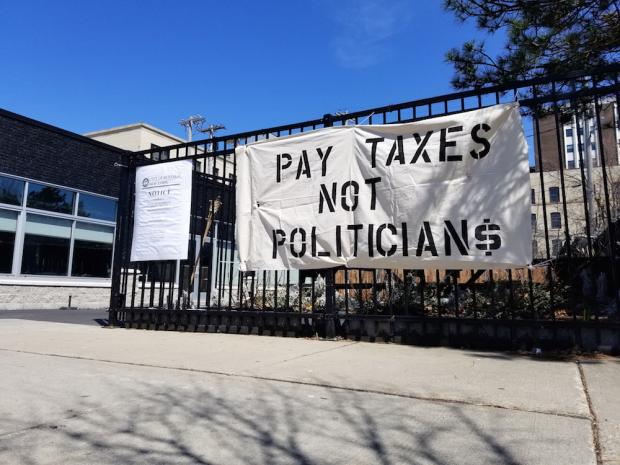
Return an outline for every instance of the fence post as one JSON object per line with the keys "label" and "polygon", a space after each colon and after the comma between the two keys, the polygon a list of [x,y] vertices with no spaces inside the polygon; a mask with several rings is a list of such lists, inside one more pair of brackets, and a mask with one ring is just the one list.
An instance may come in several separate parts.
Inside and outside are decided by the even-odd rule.
{"label": "fence post", "polygon": [[[336,338],[336,331],[337,309],[335,303],[335,272],[334,268],[325,269],[325,316],[326,320],[325,333],[325,337],[331,339]],[[333,115],[329,114],[325,114],[323,117],[323,123],[324,127],[333,127]]]}
{"label": "fence post", "polygon": [[122,299],[120,286],[121,276],[121,270],[123,262],[123,258],[127,252],[124,246],[124,239],[128,233],[127,230],[128,204],[130,196],[129,190],[131,185],[129,182],[129,165],[132,161],[131,155],[125,154],[120,157],[120,162],[114,165],[120,169],[119,178],[119,197],[117,211],[115,238],[115,243],[112,268],[110,300],[108,320],[110,325],[115,326],[118,322],[118,312],[122,307]]}

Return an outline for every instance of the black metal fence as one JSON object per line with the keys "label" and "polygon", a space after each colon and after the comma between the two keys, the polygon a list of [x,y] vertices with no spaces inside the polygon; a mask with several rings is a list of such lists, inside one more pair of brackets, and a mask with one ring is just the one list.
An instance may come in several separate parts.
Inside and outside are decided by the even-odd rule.
{"label": "black metal fence", "polygon": [[[620,130],[618,106],[620,64],[608,68],[535,79],[428,98],[336,116],[328,114],[319,119],[133,153],[122,175],[114,257],[110,319],[113,324],[143,328],[271,334],[294,336],[341,336],[369,340],[388,340],[412,343],[481,346],[592,346],[617,344],[620,331],[619,317],[620,193]],[[486,270],[434,270],[346,269],[239,272],[234,238],[236,165],[234,149],[237,145],[335,125],[409,122],[476,109],[513,100],[519,100],[530,151],[532,194],[532,245],[536,264],[528,269]],[[130,263],[135,168],[144,164],[166,163],[180,159],[194,159],[194,169],[188,261]]]}

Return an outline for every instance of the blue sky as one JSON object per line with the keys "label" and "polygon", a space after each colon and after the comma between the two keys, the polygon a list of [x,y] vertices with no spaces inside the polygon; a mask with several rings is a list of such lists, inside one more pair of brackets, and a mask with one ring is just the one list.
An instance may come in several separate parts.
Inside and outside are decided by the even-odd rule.
{"label": "blue sky", "polygon": [[0,4],[0,107],[80,133],[141,121],[147,122],[178,135],[184,135],[178,120],[191,114],[202,114],[210,122],[224,123],[231,133],[313,118],[342,109],[355,110],[450,92],[451,66],[444,61],[445,51],[471,38],[485,38],[497,51],[502,37],[486,37],[471,23],[462,24],[441,8],[441,0],[241,1],[108,1],[104,2],[31,0],[27,2],[5,1]]}

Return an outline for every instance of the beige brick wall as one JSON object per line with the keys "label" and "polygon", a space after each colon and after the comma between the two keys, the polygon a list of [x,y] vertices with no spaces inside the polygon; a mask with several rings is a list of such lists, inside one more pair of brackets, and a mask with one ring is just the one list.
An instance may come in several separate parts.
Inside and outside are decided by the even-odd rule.
{"label": "beige brick wall", "polygon": [[88,287],[21,285],[0,285],[0,310],[33,309],[56,309],[68,305],[69,296],[72,297],[71,307],[86,308],[107,308],[109,305],[110,291],[110,287]]}
{"label": "beige brick wall", "polygon": [[[565,236],[565,225],[568,224],[571,238],[580,237],[585,237],[586,228],[581,171],[578,169],[564,170],[564,177],[568,218],[565,218],[563,209],[561,188],[559,202],[551,204],[549,196],[549,187],[561,187],[560,171],[545,171],[543,174],[550,247],[553,240],[560,240],[563,244]],[[590,214],[591,221],[590,232],[593,237],[603,233],[607,227],[603,175],[602,168],[596,166],[593,170],[593,210]],[[531,213],[536,215],[536,224],[533,230],[533,239],[537,244],[537,251],[535,258],[544,258],[546,253],[545,248],[544,219],[542,197],[543,193],[540,181],[540,172],[530,174],[531,187],[535,190],[535,197],[536,203],[531,205]],[[616,165],[607,167],[608,189],[612,218],[615,221],[620,215],[620,166]],[[551,221],[551,213],[560,213],[561,223],[561,228],[557,229],[552,228]]]}

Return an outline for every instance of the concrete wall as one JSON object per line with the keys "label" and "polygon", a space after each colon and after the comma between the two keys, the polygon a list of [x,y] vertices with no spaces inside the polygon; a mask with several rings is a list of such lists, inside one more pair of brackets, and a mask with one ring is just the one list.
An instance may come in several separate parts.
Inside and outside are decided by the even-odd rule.
{"label": "concrete wall", "polygon": [[151,149],[151,144],[163,147],[178,144],[184,142],[182,139],[153,127],[142,123],[140,123],[111,129],[87,133],[86,137],[127,150],[134,151],[138,151]]}
{"label": "concrete wall", "polygon": [[95,140],[127,150],[133,151],[137,151],[141,150],[141,143],[140,136],[139,131],[128,131],[105,133],[100,135],[88,136]]}

